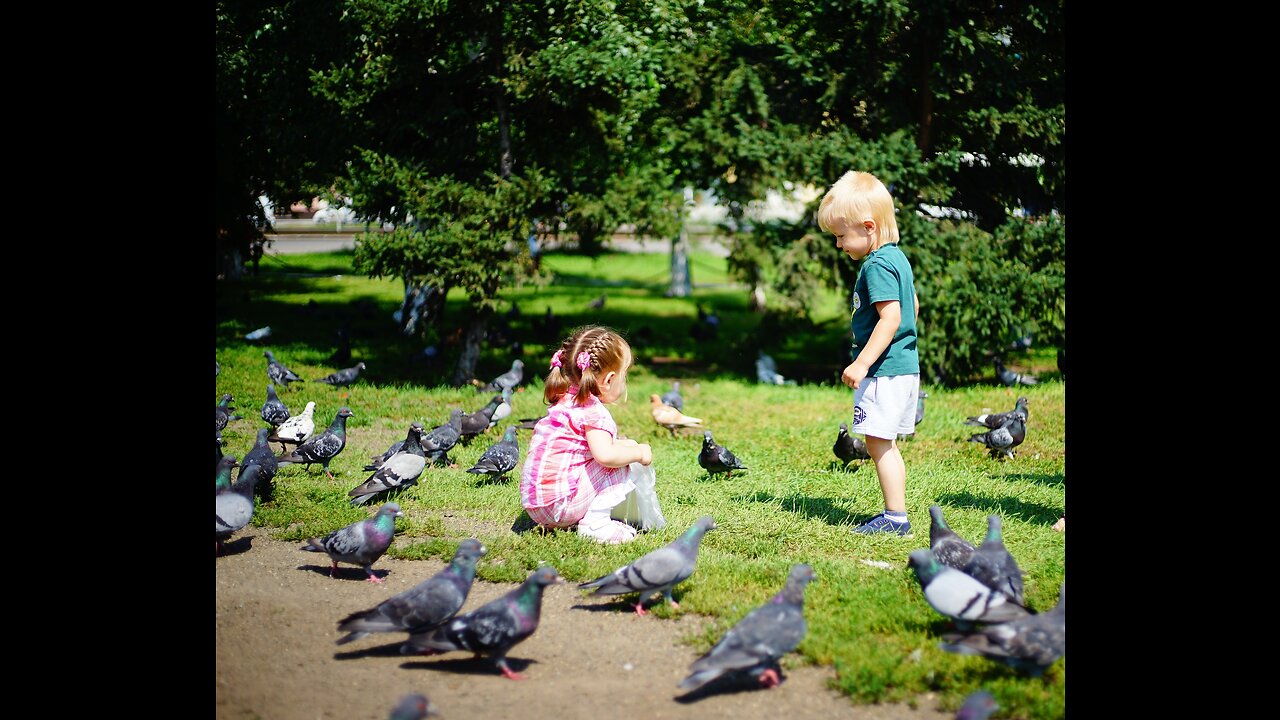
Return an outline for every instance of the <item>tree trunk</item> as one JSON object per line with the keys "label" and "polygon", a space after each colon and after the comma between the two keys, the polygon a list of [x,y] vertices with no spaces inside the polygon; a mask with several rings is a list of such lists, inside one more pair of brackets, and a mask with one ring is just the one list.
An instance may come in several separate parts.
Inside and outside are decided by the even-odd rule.
{"label": "tree trunk", "polygon": [[671,277],[669,289],[666,293],[666,297],[690,297],[692,293],[688,254],[690,245],[686,228],[682,223],[681,229],[678,236],[672,240],[671,261]]}
{"label": "tree trunk", "polygon": [[400,309],[393,316],[399,324],[402,334],[409,337],[423,333],[427,324],[437,322],[445,294],[433,286],[415,283],[408,275],[404,279],[405,287],[405,296]]}
{"label": "tree trunk", "polygon": [[458,361],[452,383],[453,388],[469,384],[475,376],[475,368],[479,357],[481,343],[485,337],[487,330],[488,312],[477,312],[472,318],[464,337],[463,349]]}

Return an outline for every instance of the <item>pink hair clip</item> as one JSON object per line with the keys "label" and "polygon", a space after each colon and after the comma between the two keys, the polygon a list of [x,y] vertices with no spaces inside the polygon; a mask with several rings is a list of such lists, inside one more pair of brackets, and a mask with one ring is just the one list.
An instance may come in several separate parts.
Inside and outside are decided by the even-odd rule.
{"label": "pink hair clip", "polygon": [[557,350],[553,355],[551,359],[550,366],[551,369],[563,367],[562,366],[561,358],[563,350]]}
{"label": "pink hair clip", "polygon": [[576,364],[579,370],[584,370],[590,365],[591,359],[589,353],[585,351],[581,351],[576,357]]}

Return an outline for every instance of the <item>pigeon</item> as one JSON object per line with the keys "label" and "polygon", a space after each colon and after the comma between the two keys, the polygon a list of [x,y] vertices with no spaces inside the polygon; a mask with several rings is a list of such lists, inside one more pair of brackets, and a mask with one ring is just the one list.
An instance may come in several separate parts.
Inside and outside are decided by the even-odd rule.
{"label": "pigeon", "polygon": [[504,387],[514,391],[523,379],[523,369],[524,365],[523,361],[519,359],[514,359],[512,363],[510,370],[498,376],[487,384],[479,387],[479,391],[484,392],[500,392]]}
{"label": "pigeon", "polygon": [[[918,426],[923,420],[925,411],[924,406],[924,400],[929,395],[925,392],[921,391],[918,395],[914,425]],[[914,432],[906,434],[900,434],[896,437],[900,440],[914,439]]]}
{"label": "pigeon", "polygon": [[998,428],[971,436],[967,441],[983,443],[990,451],[990,457],[996,458],[1002,455],[1011,459],[1014,457],[1013,448],[1021,444],[1025,438],[1026,425],[1021,416],[1015,414]]}
{"label": "pigeon", "polygon": [[982,543],[971,555],[962,570],[988,587],[1001,592],[1020,605],[1025,605],[1023,581],[1022,573],[1015,560],[1002,542],[1002,519],[997,515],[989,515],[987,535]]}
{"label": "pigeon", "polygon": [[770,385],[776,385],[795,384],[795,381],[788,381],[780,374],[777,371],[776,361],[770,356],[761,350],[758,354],[756,365],[758,382]]}
{"label": "pigeon", "polygon": [[474,582],[477,562],[488,550],[476,538],[462,541],[449,564],[437,573],[411,588],[383,601],[374,608],[350,614],[337,624],[338,631],[348,633],[335,642],[339,645],[349,643],[375,632],[402,632],[425,635],[452,619],[464,603]]}
{"label": "pigeon", "polygon": [[497,423],[510,416],[513,410],[511,403],[511,398],[512,390],[509,388],[503,388],[500,402],[493,412],[490,418],[489,429],[495,427]]}
{"label": "pigeon", "polygon": [[353,366],[338,371],[319,379],[314,382],[329,384],[335,387],[346,387],[356,381],[361,371],[367,368],[364,362],[360,362]]}
{"label": "pigeon", "polygon": [[520,586],[500,597],[468,613],[456,617],[446,624],[429,633],[414,636],[400,648],[403,654],[418,653],[429,655],[456,650],[470,651],[478,655],[486,654],[506,678],[523,679],[522,675],[511,670],[506,661],[506,656],[512,647],[531,636],[539,624],[543,592],[547,586],[564,582],[554,567],[545,565],[535,569]]}
{"label": "pigeon", "polygon": [[516,467],[519,461],[519,455],[520,451],[515,426],[507,426],[503,439],[487,448],[479,459],[466,472],[476,474],[486,475],[495,480],[504,476]]}
{"label": "pigeon", "polygon": [[420,423],[412,422],[401,449],[381,464],[371,476],[358,486],[349,491],[351,505],[356,506],[368,503],[374,496],[386,491],[410,486],[416,483],[426,466],[426,455],[420,441],[423,436],[423,427]]}
{"label": "pigeon", "polygon": [[425,695],[417,693],[404,696],[390,713],[389,720],[422,720],[428,716],[437,714],[434,705],[430,703]]}
{"label": "pigeon", "polygon": [[[220,554],[222,543],[234,533],[247,525],[251,519],[255,508],[254,497],[254,489],[261,466],[254,465],[241,472],[237,480],[228,488],[215,490],[215,554]],[[235,463],[234,456],[228,456]]]}
{"label": "pigeon", "polygon": [[286,451],[285,443],[294,444],[300,444],[312,435],[315,427],[314,418],[315,402],[308,401],[301,414],[291,417],[275,429],[274,433],[268,438],[272,442],[280,442],[282,453]]}
{"label": "pigeon", "polygon": [[271,336],[272,330],[270,326],[264,326],[264,327],[257,329],[246,334],[245,337],[248,340],[255,341],[265,339]]}
{"label": "pigeon", "polygon": [[406,440],[403,439],[393,442],[385,452],[381,454],[371,455],[371,462],[365,465],[363,469],[367,471],[373,471],[378,469],[388,459],[403,449]]}
{"label": "pigeon", "polygon": [[279,398],[272,384],[269,384],[267,388],[267,399],[261,409],[261,418],[270,425],[273,430],[290,418],[291,414],[287,407]]}
{"label": "pigeon", "polygon": [[990,429],[996,429],[1000,427],[1014,415],[1019,415],[1024,423],[1029,420],[1028,399],[1025,395],[1017,399],[1014,409],[1003,413],[986,413],[966,418],[965,424],[970,425],[986,427]]}
{"label": "pigeon", "polygon": [[702,419],[685,415],[679,410],[673,407],[663,404],[659,395],[655,393],[650,396],[652,418],[657,424],[668,429],[674,438],[676,428],[687,427],[702,427]]}
{"label": "pigeon", "polygon": [[242,419],[243,416],[237,415],[233,415],[234,407],[232,407],[233,397],[232,393],[224,393],[215,409],[215,431],[219,433],[233,420]]}
{"label": "pigeon", "polygon": [[426,457],[433,462],[441,462],[447,465],[454,464],[448,455],[448,451],[456,445],[460,437],[461,419],[464,413],[461,409],[454,408],[451,412],[450,418],[447,422],[434,428],[423,437],[422,444],[426,452]]}
{"label": "pigeon", "polygon": [[215,357],[215,359],[215,379],[220,373],[220,362],[219,364]]}
{"label": "pigeon", "polygon": [[944,565],[962,571],[975,550],[974,546],[969,542],[949,528],[942,516],[942,510],[937,504],[929,507],[929,513],[931,517],[930,534],[930,549],[938,560]]}
{"label": "pigeon", "polygon": [[697,459],[700,466],[712,476],[721,473],[726,473],[728,477],[732,477],[732,470],[748,470],[747,466],[742,465],[733,453],[713,440],[712,432],[704,429],[704,440]]}
{"label": "pigeon", "polygon": [[1028,374],[1016,373],[1007,369],[998,357],[994,359],[995,372],[997,379],[1004,385],[1010,387],[1018,385],[1034,385],[1038,383],[1038,379]]}
{"label": "pigeon", "polygon": [[697,306],[697,319],[691,327],[689,332],[691,337],[698,341],[709,341],[717,339],[720,320],[713,310],[710,312],[704,311],[700,303]]}
{"label": "pigeon", "polygon": [[605,306],[607,295],[603,293],[601,295],[588,303],[589,307],[595,310],[602,310]]}
{"label": "pigeon", "polygon": [[545,344],[555,343],[561,341],[562,324],[562,320],[554,314],[551,307],[547,305],[545,315],[541,318],[537,318],[532,321],[535,337]]}
{"label": "pigeon", "polygon": [[271,351],[264,351],[264,356],[268,359],[267,371],[267,375],[270,381],[276,385],[288,388],[290,382],[306,382],[302,378],[282,364],[278,362]]}
{"label": "pigeon", "polygon": [[220,436],[220,433],[215,433],[215,466],[224,456],[222,451],[223,441]]}
{"label": "pigeon", "polygon": [[849,433],[845,423],[840,423],[838,435],[833,448],[833,452],[846,468],[851,461],[870,459],[870,455],[864,441]]}
{"label": "pigeon", "polygon": [[680,381],[673,381],[672,388],[670,391],[661,396],[661,402],[682,412],[684,405],[684,401],[680,389]]}
{"label": "pigeon", "polygon": [[472,439],[489,428],[491,419],[498,406],[502,401],[502,396],[494,396],[484,407],[472,413],[463,415],[460,420],[459,433],[459,439],[464,445],[469,445]]}
{"label": "pigeon", "polygon": [[976,579],[964,572],[941,564],[929,549],[919,549],[910,553],[908,565],[914,570],[928,604],[939,613],[956,621],[958,627],[966,628],[975,623],[991,624],[1010,621],[1030,614],[1026,608],[1014,602],[1002,592],[992,590]]}
{"label": "pigeon", "polygon": [[346,419],[354,415],[348,407],[341,407],[330,426],[324,432],[311,436],[296,447],[291,453],[280,456],[277,462],[286,463],[305,463],[309,469],[311,464],[319,462],[332,480],[336,478],[329,469],[329,464],[346,446]]}
{"label": "pigeon", "polygon": [[1035,677],[1039,676],[1065,653],[1065,581],[1061,584],[1058,604],[1049,611],[999,624],[990,625],[966,634],[943,634],[944,642],[939,644],[939,648],[952,653],[983,656]]}
{"label": "pigeon", "polygon": [[331,560],[330,578],[334,577],[339,561],[361,566],[366,574],[368,582],[381,583],[385,581],[376,576],[371,567],[390,547],[395,533],[395,518],[404,515],[397,503],[389,502],[381,506],[373,517],[361,520],[329,533],[322,539],[311,537],[301,549],[305,551],[327,553]]}
{"label": "pigeon", "polygon": [[710,651],[691,664],[691,673],[678,684],[681,689],[693,691],[728,673],[745,673],[765,687],[775,687],[781,682],[778,659],[796,648],[806,635],[807,625],[803,613],[803,604],[806,585],[815,577],[809,564],[797,564],[791,567],[785,586],[767,603],[754,609],[728,631]]}
{"label": "pigeon", "polygon": [[232,469],[238,466],[237,457],[230,455],[224,455],[218,459],[215,469],[215,493],[224,490],[230,489],[232,482]]}
{"label": "pigeon", "polygon": [[255,445],[250,451],[245,454],[241,466],[240,475],[244,475],[249,466],[259,466],[260,470],[255,492],[265,501],[269,501],[273,498],[274,488],[273,479],[278,471],[278,460],[271,449],[268,438],[269,432],[268,428],[259,428],[257,435]]}
{"label": "pigeon", "polygon": [[967,696],[962,706],[956,713],[955,720],[987,720],[999,707],[990,692],[980,690],[974,692]]}
{"label": "pigeon", "polygon": [[690,577],[694,570],[701,542],[706,532],[717,527],[711,516],[702,516],[691,527],[675,540],[644,555],[631,563],[593,580],[578,585],[578,589],[594,589],[594,594],[609,595],[640,593],[634,606],[637,615],[645,616],[644,601],[655,592],[660,593],[673,608],[678,609],[679,605],[672,596],[673,587]]}

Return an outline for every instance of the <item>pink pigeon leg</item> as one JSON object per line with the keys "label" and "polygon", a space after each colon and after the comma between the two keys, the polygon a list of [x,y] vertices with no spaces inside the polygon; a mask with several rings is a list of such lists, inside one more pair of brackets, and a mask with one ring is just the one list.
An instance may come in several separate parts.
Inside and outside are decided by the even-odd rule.
{"label": "pink pigeon leg", "polygon": [[773,688],[780,684],[780,679],[777,673],[771,668],[764,671],[759,677],[761,685],[767,688]]}

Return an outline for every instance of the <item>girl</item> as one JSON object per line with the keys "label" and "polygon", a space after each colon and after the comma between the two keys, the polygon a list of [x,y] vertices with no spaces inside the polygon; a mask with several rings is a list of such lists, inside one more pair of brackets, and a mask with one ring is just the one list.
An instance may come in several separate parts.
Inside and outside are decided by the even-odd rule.
{"label": "girl", "polygon": [[636,528],[611,518],[611,513],[636,486],[627,467],[634,462],[652,465],[651,445],[617,437],[618,427],[605,405],[626,397],[626,375],[634,360],[629,345],[615,330],[601,326],[588,326],[575,330],[553,355],[544,387],[544,398],[550,406],[547,415],[536,424],[521,478],[521,503],[533,521],[542,526],[564,528],[576,525],[580,534],[611,545],[634,539]]}

